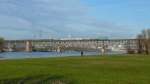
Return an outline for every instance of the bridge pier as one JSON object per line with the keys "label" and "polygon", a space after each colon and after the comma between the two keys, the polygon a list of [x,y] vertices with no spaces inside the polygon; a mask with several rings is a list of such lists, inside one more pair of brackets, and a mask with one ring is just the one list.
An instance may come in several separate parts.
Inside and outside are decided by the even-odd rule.
{"label": "bridge pier", "polygon": [[25,44],[26,42],[26,47],[25,51],[28,52],[32,52],[32,41],[26,41]]}
{"label": "bridge pier", "polygon": [[61,52],[61,47],[60,46],[56,48],[58,49],[55,51],[60,52]]}

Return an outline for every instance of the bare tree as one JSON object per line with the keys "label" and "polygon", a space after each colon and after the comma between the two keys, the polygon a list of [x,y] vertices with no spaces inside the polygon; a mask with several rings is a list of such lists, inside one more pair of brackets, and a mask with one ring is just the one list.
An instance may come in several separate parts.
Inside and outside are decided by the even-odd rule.
{"label": "bare tree", "polygon": [[140,34],[137,36],[138,43],[137,41],[138,49],[138,53],[141,54],[142,54],[144,50],[143,49],[143,39],[144,41],[143,36],[144,35]]}
{"label": "bare tree", "polygon": [[141,34],[140,35],[139,34],[137,38],[139,42],[138,43],[138,47],[139,45],[138,50],[139,51],[137,52],[142,53],[150,54],[150,29],[146,29],[148,30],[143,30]]}
{"label": "bare tree", "polygon": [[0,38],[0,52],[2,52],[4,47],[4,39],[2,38]]}
{"label": "bare tree", "polygon": [[146,39],[145,42],[145,50],[146,54],[150,54],[150,39]]}

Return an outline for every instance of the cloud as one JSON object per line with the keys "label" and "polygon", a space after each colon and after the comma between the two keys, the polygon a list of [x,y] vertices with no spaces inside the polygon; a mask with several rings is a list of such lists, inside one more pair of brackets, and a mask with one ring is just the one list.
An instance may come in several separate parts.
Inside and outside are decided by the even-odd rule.
{"label": "cloud", "polygon": [[[102,35],[102,36],[106,35],[107,36],[111,35],[120,31],[122,26],[115,25],[110,22],[101,21],[89,16],[90,11],[90,7],[82,3],[81,0],[0,0],[0,32],[3,32],[0,35],[7,37],[5,38],[10,38],[9,33],[14,39],[19,37],[20,38],[30,38],[34,35],[32,34],[38,34],[42,32],[40,32],[41,30],[46,37],[46,35],[59,36],[65,36],[69,34],[80,36],[84,36],[82,35],[89,36],[94,36],[98,34]],[[4,33],[5,30],[8,33]],[[112,28],[113,32],[111,30]]]}

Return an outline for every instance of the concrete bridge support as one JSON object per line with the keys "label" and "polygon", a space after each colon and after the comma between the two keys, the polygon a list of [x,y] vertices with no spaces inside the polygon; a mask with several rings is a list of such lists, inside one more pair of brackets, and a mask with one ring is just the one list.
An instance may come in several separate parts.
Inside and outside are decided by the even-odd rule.
{"label": "concrete bridge support", "polygon": [[31,52],[32,50],[32,41],[28,41],[24,42],[26,43],[26,50],[24,51],[28,52]]}

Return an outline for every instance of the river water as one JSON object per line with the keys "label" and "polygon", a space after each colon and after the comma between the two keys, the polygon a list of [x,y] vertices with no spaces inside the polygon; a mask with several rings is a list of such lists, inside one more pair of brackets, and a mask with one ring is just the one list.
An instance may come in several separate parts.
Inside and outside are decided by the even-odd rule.
{"label": "river water", "polygon": [[[81,56],[81,52],[75,51],[67,51],[63,52],[59,53],[61,52],[8,52],[0,53],[0,58],[32,58],[47,57],[57,57],[72,56]],[[99,55],[99,52],[97,51],[90,52],[86,51],[85,50],[84,55]]]}
{"label": "river water", "polygon": [[[20,58],[37,58],[52,57],[59,57],[74,56],[81,56],[81,52],[77,51],[67,51],[63,52],[59,53],[61,52],[8,52],[0,53],[0,58],[7,58],[5,59],[9,58],[7,59]],[[84,55],[86,56],[91,55],[100,55],[101,53],[97,51],[84,51]],[[120,52],[109,52],[111,53],[106,53],[109,54],[124,54]]]}

